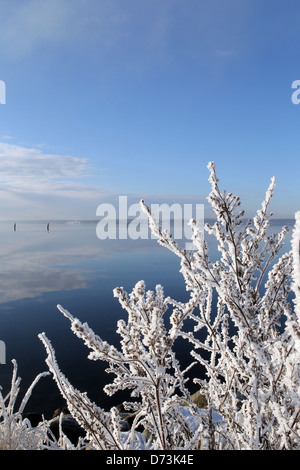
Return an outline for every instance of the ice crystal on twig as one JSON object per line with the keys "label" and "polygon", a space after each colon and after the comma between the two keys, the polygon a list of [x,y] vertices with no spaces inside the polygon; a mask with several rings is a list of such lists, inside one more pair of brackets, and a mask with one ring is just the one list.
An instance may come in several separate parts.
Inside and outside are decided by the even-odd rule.
{"label": "ice crystal on twig", "polygon": [[43,421],[37,426],[33,427],[28,418],[23,416],[24,410],[31,395],[33,389],[39,380],[43,377],[50,374],[47,372],[42,373],[37,376],[25,394],[18,408],[16,410],[16,402],[19,397],[21,380],[17,373],[18,369],[16,361],[13,359],[13,371],[11,383],[11,389],[7,395],[3,396],[1,387],[0,390],[0,450],[38,450],[51,447],[55,443],[49,438],[48,431],[48,425],[47,421]]}
{"label": "ice crystal on twig", "polygon": [[[216,219],[214,223],[205,225],[205,231],[217,241],[220,257],[214,263],[210,258],[207,243],[195,220],[190,221],[194,251],[188,252],[178,246],[171,235],[158,224],[143,200],[140,205],[148,217],[150,227],[158,242],[179,257],[181,271],[190,299],[185,303],[165,296],[161,285],[156,286],[155,292],[147,291],[143,280],[137,283],[129,295],[122,287],[114,289],[114,295],[128,314],[127,321],[118,320],[117,331],[121,338],[120,350],[104,341],[88,327],[59,305],[59,309],[70,321],[73,332],[82,339],[90,350],[89,359],[108,362],[107,372],[115,377],[105,388],[109,396],[120,390],[129,390],[133,399],[123,404],[134,415],[131,430],[125,434],[120,431],[121,418],[116,407],[106,412],[89,401],[86,395],[74,389],[59,369],[54,356],[54,351],[45,335],[40,336],[48,352],[47,363],[73,415],[87,432],[87,437],[93,446],[100,449],[131,449],[135,448],[156,449],[300,449],[299,341],[300,297],[300,262],[299,258],[300,216],[297,212],[291,251],[279,256],[287,231],[287,226],[278,234],[269,235],[271,212],[268,213],[275,186],[275,177],[271,182],[261,206],[252,220],[245,221],[239,197],[220,190],[214,163],[209,163],[211,190],[208,200],[214,211]],[[194,405],[187,386],[187,379],[194,363],[200,363],[206,372],[204,377],[194,379],[207,403],[206,409],[199,409]],[[183,371],[175,353],[177,337],[190,341],[192,347],[190,366]],[[186,329],[187,319],[195,324],[191,331]],[[294,292],[294,309],[289,298]]]}

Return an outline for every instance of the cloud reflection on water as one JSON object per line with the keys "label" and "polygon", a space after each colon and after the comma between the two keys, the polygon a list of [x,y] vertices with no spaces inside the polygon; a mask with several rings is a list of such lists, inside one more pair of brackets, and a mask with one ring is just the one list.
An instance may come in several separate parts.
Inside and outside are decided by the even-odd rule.
{"label": "cloud reflection on water", "polygon": [[[122,254],[132,254],[136,260],[141,253],[150,251],[153,255],[158,249],[160,254],[167,252],[152,239],[144,240],[98,240],[96,233],[96,222],[79,224],[59,223],[50,223],[50,233],[47,233],[46,224],[41,223],[18,223],[16,232],[13,232],[13,223],[0,223],[0,304],[22,299],[37,297],[45,293],[88,288],[92,280],[107,277],[110,270],[109,262],[113,260],[118,271],[117,260]],[[143,279],[145,274],[142,270],[138,279]],[[269,228],[273,231],[274,227]]]}
{"label": "cloud reflection on water", "polygon": [[96,235],[96,224],[71,225],[50,223],[50,233],[46,232],[46,225],[41,224],[17,224],[17,230],[13,233],[13,223],[0,225],[0,236],[1,240],[0,253],[0,304],[27,298],[33,298],[49,292],[88,288],[90,280],[97,278],[106,278],[107,272],[108,258],[113,258],[119,253],[138,252],[149,249],[154,250],[158,247],[155,240],[126,240],[121,242],[117,240],[99,240]]}

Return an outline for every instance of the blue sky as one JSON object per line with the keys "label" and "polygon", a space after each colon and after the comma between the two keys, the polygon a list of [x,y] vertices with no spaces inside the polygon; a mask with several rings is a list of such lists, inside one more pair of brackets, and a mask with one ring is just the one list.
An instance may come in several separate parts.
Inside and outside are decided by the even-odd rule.
{"label": "blue sky", "polygon": [[292,103],[292,82],[300,79],[300,0],[279,1],[275,0],[48,0],[0,0],[0,79],[6,83],[6,104],[0,104],[0,219],[49,218],[96,218],[96,207],[103,202],[116,203],[119,195],[127,195],[131,202],[137,202],[142,196],[148,202],[203,202],[209,191],[207,163],[214,160],[222,187],[239,195],[248,216],[259,207],[272,176],[276,176],[277,185],[272,207],[275,217],[293,217],[295,211],[300,209],[299,169],[300,106]]}

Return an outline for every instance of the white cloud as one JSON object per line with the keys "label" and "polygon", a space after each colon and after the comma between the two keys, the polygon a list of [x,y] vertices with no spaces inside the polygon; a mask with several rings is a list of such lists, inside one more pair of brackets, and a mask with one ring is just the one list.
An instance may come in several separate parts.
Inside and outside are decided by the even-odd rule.
{"label": "white cloud", "polygon": [[10,144],[4,142],[0,142],[0,180],[5,189],[15,192],[34,192],[47,191],[54,187],[58,188],[62,188],[61,180],[86,176],[88,171],[88,160],[81,158],[71,156],[46,154],[37,149],[24,147]]}
{"label": "white cloud", "polygon": [[[18,145],[13,145],[6,142],[0,142],[0,220],[11,220],[15,221],[33,219],[97,219],[96,214],[97,207],[102,203],[107,202],[118,206],[120,194],[115,190],[103,189],[94,178],[95,169],[90,167],[89,159],[65,155],[48,154],[36,148],[28,148]],[[165,202],[171,204],[175,202],[188,203],[199,203],[199,197],[176,195],[157,195],[135,194],[128,194],[128,205],[136,203],[143,197],[148,204]],[[101,175],[100,169],[96,172]]]}
{"label": "white cloud", "polygon": [[0,142],[0,203],[1,219],[9,216],[22,218],[27,216],[35,218],[45,213],[49,216],[74,217],[87,216],[87,206],[90,217],[94,215],[98,203],[105,193],[100,187],[89,181],[92,174],[88,159],[65,155],[57,155],[44,153],[38,149],[9,144],[5,142]]}

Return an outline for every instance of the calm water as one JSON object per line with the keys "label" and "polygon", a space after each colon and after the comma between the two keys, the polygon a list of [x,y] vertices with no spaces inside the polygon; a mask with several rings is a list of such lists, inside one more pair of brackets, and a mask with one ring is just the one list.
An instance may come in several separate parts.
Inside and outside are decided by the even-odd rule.
{"label": "calm water", "polygon": [[[76,224],[51,222],[49,233],[46,229],[46,223],[18,223],[15,231],[12,223],[1,222],[0,229],[0,338],[6,344],[6,364],[0,364],[0,383],[6,392],[9,388],[12,370],[11,359],[17,359],[23,392],[39,372],[46,370],[44,346],[38,338],[39,332],[45,332],[55,348],[60,368],[77,389],[87,392],[90,398],[104,408],[121,402],[124,397],[121,393],[112,398],[106,396],[102,389],[113,377],[105,373],[106,364],[87,360],[88,348],[71,332],[69,322],[55,307],[60,304],[81,320],[86,322],[104,339],[117,345],[119,338],[115,332],[118,319],[126,317],[126,313],[113,296],[113,288],[123,286],[129,293],[137,281],[144,279],[147,289],[154,289],[158,282],[164,286],[165,294],[183,301],[188,298],[180,272],[177,257],[157,244],[155,240],[99,240],[96,235],[96,223],[86,223]],[[33,393],[27,409],[43,412],[48,418],[57,407],[65,405],[51,376],[41,380]],[[289,221],[280,221],[271,228],[273,233]],[[185,360],[185,347],[179,347],[178,356]],[[286,249],[290,249],[289,236],[286,243]]]}

